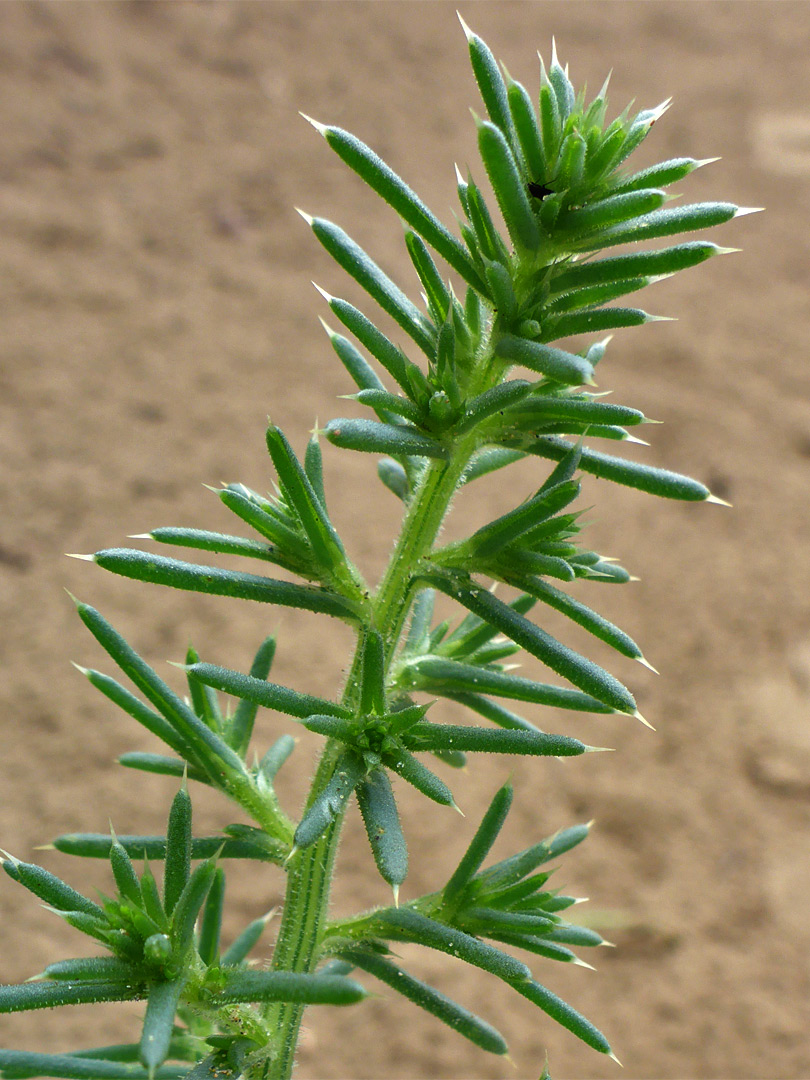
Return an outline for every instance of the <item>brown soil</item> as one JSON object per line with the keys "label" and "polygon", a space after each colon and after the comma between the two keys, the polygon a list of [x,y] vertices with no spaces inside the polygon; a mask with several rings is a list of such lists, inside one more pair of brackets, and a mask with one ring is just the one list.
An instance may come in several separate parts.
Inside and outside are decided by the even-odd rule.
{"label": "brown soil", "polygon": [[[349,636],[308,616],[155,590],[111,578],[62,554],[121,544],[126,536],[166,523],[228,528],[227,516],[201,484],[238,479],[260,489],[271,483],[262,430],[269,409],[300,449],[313,422],[346,411],[334,398],[350,389],[315,318],[325,310],[309,279],[339,291],[345,284],[293,209],[295,204],[344,224],[400,281],[413,283],[396,218],[343,169],[297,110],[355,129],[452,222],[454,164],[476,160],[469,106],[479,107],[462,36],[451,4],[7,3],[0,7],[0,228],[2,232],[2,619],[2,845],[21,858],[62,831],[159,832],[174,784],[119,769],[116,754],[155,743],[90,689],[68,661],[110,668],[76,618],[63,586],[98,606],[153,663],[182,659],[190,638],[204,656],[243,670],[260,635],[279,629],[278,681],[329,694],[338,686]],[[608,1034],[629,1078],[797,1078],[810,1076],[810,859],[810,573],[810,419],[807,372],[810,175],[808,5],[798,3],[468,3],[462,13],[518,78],[535,85],[537,46],[548,56],[552,33],[577,80],[595,90],[612,67],[612,106],[676,99],[641,158],[723,156],[685,184],[686,199],[719,198],[769,209],[716,232],[737,253],[658,287],[646,305],[680,320],[616,335],[600,381],[660,421],[644,459],[702,477],[735,508],[667,504],[593,482],[594,543],[629,566],[642,583],[595,598],[643,644],[662,675],[616,664],[658,733],[624,719],[556,717],[556,727],[620,751],[569,763],[475,763],[454,782],[466,823],[402,794],[414,865],[405,896],[437,887],[492,792],[514,768],[517,796],[502,852],[578,820],[597,819],[591,840],[568,859],[560,883],[592,899],[581,911],[619,946],[598,951],[598,974],[537,962],[537,976],[578,1005]],[[509,1038],[516,1068],[483,1054],[388,993],[354,1011],[312,1010],[300,1058],[300,1079],[537,1077],[547,1046],[555,1077],[618,1077],[617,1070],[503,987],[419,950],[404,950],[414,968],[492,1019]],[[397,524],[397,502],[374,480],[366,457],[328,452],[330,500],[360,565],[378,574]],[[20,980],[80,948],[75,936],[6,879],[0,890],[3,982]],[[0,1044],[54,1050],[133,1037],[138,1011],[85,1008],[1,1020]],[[345,911],[386,900],[355,820],[348,829],[336,902]],[[233,874],[227,933],[280,901],[280,873]],[[531,469],[507,493],[498,481],[459,501],[451,532],[512,506],[532,485]],[[229,820],[227,806],[199,796],[197,825],[210,830]],[[81,885],[82,866],[47,851],[34,857]],[[311,765],[285,780],[284,795],[294,812]],[[256,746],[294,724],[266,714]],[[297,758],[309,763],[316,740],[303,740]]]}

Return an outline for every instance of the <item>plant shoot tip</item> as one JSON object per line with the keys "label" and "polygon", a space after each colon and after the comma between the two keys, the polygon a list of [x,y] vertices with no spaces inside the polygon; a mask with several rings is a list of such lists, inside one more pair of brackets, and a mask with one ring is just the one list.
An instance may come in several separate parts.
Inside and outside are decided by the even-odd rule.
{"label": "plant shoot tip", "polygon": [[314,221],[314,218],[299,207],[295,207],[296,212],[304,219],[307,224],[311,227]]}
{"label": "plant shoot tip", "polygon": [[609,1051],[607,1056],[613,1060],[621,1067],[623,1067],[621,1062],[612,1051]]}
{"label": "plant shoot tip", "polygon": [[704,501],[706,502],[724,506],[732,509],[732,504],[729,502],[721,498],[710,493]]}
{"label": "plant shoot tip", "polygon": [[660,674],[660,672],[642,655],[635,658],[638,662],[656,675]]}
{"label": "plant shoot tip", "polygon": [[735,212],[734,217],[738,217],[756,213],[763,212],[765,208],[763,207],[738,207]]}
{"label": "plant shoot tip", "polygon": [[91,562],[97,561],[95,555],[91,554],[69,553],[65,553],[67,557],[73,558],[79,560]]}

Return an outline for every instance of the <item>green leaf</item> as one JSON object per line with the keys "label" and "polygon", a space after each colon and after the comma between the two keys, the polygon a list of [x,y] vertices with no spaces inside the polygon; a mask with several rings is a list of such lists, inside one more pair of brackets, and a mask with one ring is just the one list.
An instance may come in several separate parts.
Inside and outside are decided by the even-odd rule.
{"label": "green leaf", "polygon": [[390,909],[375,912],[374,922],[381,925],[385,936],[393,940],[413,942],[453,956],[507,981],[520,981],[530,979],[531,973],[525,964],[471,935],[407,908]]}
{"label": "green leaf", "polygon": [[578,481],[568,480],[536,495],[513,510],[482,527],[471,537],[469,542],[475,557],[487,558],[499,552],[503,547],[517,539],[560,511],[576,499],[581,491]]}
{"label": "green leaf", "polygon": [[212,782],[211,778],[200,770],[188,766],[187,762],[179,758],[144,752],[128,752],[119,756],[118,763],[125,767],[151,773],[176,777],[187,775],[189,779],[211,786]]}
{"label": "green leaf", "polygon": [[196,921],[215,876],[217,867],[215,856],[198,865],[191,874],[177,900],[172,913],[171,937],[176,950],[180,955],[192,941]]}
{"label": "green leaf", "polygon": [[154,1075],[154,1071],[163,1064],[168,1055],[173,1029],[175,1015],[186,979],[184,975],[174,980],[157,983],[150,989],[143,1026],[140,1047],[141,1062],[149,1069],[150,1076]]}
{"label": "green leaf", "polygon": [[523,85],[507,77],[507,90],[508,104],[517,139],[531,180],[540,181],[547,176],[547,166],[542,141],[542,136],[536,113],[529,94]]}
{"label": "green leaf", "polygon": [[111,837],[110,856],[111,867],[118,891],[121,897],[130,901],[140,907],[142,897],[140,883],[129,855],[126,850],[113,833]]}
{"label": "green leaf", "polygon": [[488,46],[478,35],[474,34],[459,16],[468,42],[471,66],[488,114],[492,122],[508,140],[512,133],[512,122],[508,104],[506,86],[494,56]]}
{"label": "green leaf", "polygon": [[335,260],[394,320],[430,359],[435,354],[435,329],[431,323],[356,242],[334,223],[320,218],[309,218],[308,222],[317,238]]}
{"label": "green leaf", "polygon": [[[493,701],[476,693],[462,692],[444,692],[442,696],[446,697],[463,705],[501,727],[511,729],[538,731],[538,728],[521,717]],[[600,704],[600,711],[613,712]]]}
{"label": "green leaf", "polygon": [[[477,253],[483,268],[483,260],[497,261],[507,267],[511,262],[509,252],[493,221],[485,200],[479,188],[470,178],[467,188],[467,206],[469,219],[473,229],[473,248]],[[485,292],[486,297],[491,294],[488,287]],[[480,332],[479,325],[474,332]]]}
{"label": "green leaf", "polygon": [[473,458],[465,471],[461,480],[463,486],[483,476],[521,460],[526,454],[522,451],[500,447],[488,447],[478,452]]}
{"label": "green leaf", "polygon": [[[95,670],[78,667],[79,671],[86,676],[91,684],[148,730],[185,758],[190,756],[193,760],[195,756],[191,748],[164,717],[153,711],[113,678]],[[182,762],[180,775],[182,775]]]}
{"label": "green leaf", "polygon": [[566,71],[561,66],[557,57],[555,43],[552,38],[552,58],[548,73],[548,81],[556,96],[562,118],[566,119],[575,107],[575,92]]}
{"label": "green leaf", "polygon": [[494,729],[443,724],[437,725],[424,723],[411,728],[404,740],[412,751],[432,750],[453,750],[465,752],[501,753],[540,756],[577,756],[588,751],[586,745],[575,739],[536,731]]}
{"label": "green leaf", "polygon": [[528,252],[536,251],[540,244],[540,232],[515,158],[502,132],[494,125],[486,121],[478,121],[478,140],[479,150],[510,236],[516,247]]}
{"label": "green leaf", "polygon": [[[192,707],[195,712],[206,724],[210,728],[216,732],[221,734],[223,720],[216,694],[212,689],[200,683],[191,675],[187,673],[187,680]],[[199,660],[199,655],[193,647],[189,646],[185,659],[187,667]]]}
{"label": "green leaf", "polygon": [[505,1054],[509,1051],[506,1042],[496,1029],[474,1014],[423,982],[416,979],[389,959],[359,948],[349,948],[341,951],[341,956],[357,967],[372,975],[429,1013],[435,1016],[481,1049],[497,1054]]}
{"label": "green leaf", "polygon": [[386,696],[385,689],[386,667],[384,644],[381,635],[369,627],[363,631],[362,644],[362,678],[359,707],[360,713],[367,716],[371,714],[381,716],[386,712]]}
{"label": "green leaf", "polygon": [[507,424],[516,422],[522,428],[530,422],[539,422],[548,418],[569,418],[585,424],[619,424],[634,426],[643,423],[646,419],[643,413],[638,410],[608,402],[596,401],[587,396],[540,395],[528,397],[509,406],[504,419]]}
{"label": "green leaf", "polygon": [[358,614],[352,602],[346,598],[328,590],[220,568],[188,563],[131,549],[107,549],[96,553],[92,558],[101,568],[126,577],[180,589],[216,595],[227,596],[309,610],[353,622]]}
{"label": "green leaf", "polygon": [[277,561],[274,551],[266,544],[250,539],[198,529],[171,527],[159,527],[144,536],[166,544],[219,553],[239,555],[259,559],[273,563]]}
{"label": "green leaf", "polygon": [[574,191],[582,184],[584,166],[587,147],[585,141],[579,132],[575,130],[569,132],[564,138],[561,144],[556,173],[553,179],[554,187],[560,190]]}
{"label": "green leaf", "polygon": [[468,284],[481,293],[486,292],[483,282],[461,243],[457,240],[395,172],[380,159],[373,151],[354,136],[339,128],[314,124],[330,146],[386,203],[452,266]]}
{"label": "green leaf", "polygon": [[[47,966],[39,977],[55,981],[74,981],[87,980],[97,982],[117,982],[135,985],[142,981],[142,974],[129,963],[115,956],[94,956],[58,961]],[[137,895],[140,902],[140,888]]]}
{"label": "green leaf", "polygon": [[409,427],[387,424],[365,419],[354,419],[342,418],[331,420],[327,425],[325,433],[330,442],[339,447],[366,452],[380,453],[398,456],[417,456],[446,459],[448,455],[446,448],[439,442]]}
{"label": "green leaf", "polygon": [[[278,854],[272,858],[268,850],[253,843],[232,840],[224,836],[197,837],[192,840],[191,859],[196,860],[209,858],[222,849],[222,858],[244,858],[266,861],[283,862],[287,852],[283,845],[279,844]],[[53,842],[53,847],[63,853],[81,857],[109,858],[112,841],[108,834],[98,833],[75,833],[59,836]],[[136,835],[121,835],[116,838],[133,859],[166,859],[166,838],[162,836]],[[143,888],[143,876],[140,882]]]}
{"label": "green leaf", "polygon": [[538,578],[533,577],[529,579],[521,579],[521,586],[547,605],[561,612],[573,621],[626,657],[643,661],[643,655],[637,644],[630,637],[614,624],[574,598]]}
{"label": "green leaf", "polygon": [[619,307],[608,307],[604,308],[587,309],[551,317],[547,320],[545,332],[550,338],[555,339],[581,334],[600,332],[607,329],[624,328],[642,325],[652,321],[660,321],[660,317],[653,316],[640,309]]}
{"label": "green leaf", "polygon": [[410,484],[406,470],[399,462],[388,456],[379,460],[377,466],[378,476],[385,486],[402,501],[407,503],[411,496]]}
{"label": "green leaf", "polygon": [[445,806],[456,806],[452,793],[444,782],[410,753],[402,748],[394,752],[382,754],[382,758],[385,765],[431,800]]}
{"label": "green leaf", "polygon": [[103,909],[68,885],[54,874],[35,864],[20,861],[8,855],[2,862],[3,868],[10,877],[47,904],[59,911],[84,913],[102,920],[106,919]]}
{"label": "green leaf", "polygon": [[598,1029],[580,1013],[539,983],[533,981],[515,982],[512,985],[517,992],[539,1007],[553,1019],[594,1049],[602,1053],[613,1056],[609,1043]]}
{"label": "green leaf", "polygon": [[[259,705],[254,701],[242,698],[237,705],[232,718],[227,726],[227,742],[242,756],[246,754],[250,741]],[[251,678],[262,681],[267,680],[275,656],[276,640],[274,636],[267,636],[261,644],[253,660],[249,674]]]}
{"label": "green leaf", "polygon": [[495,348],[497,355],[512,362],[539,372],[549,378],[568,385],[593,384],[593,367],[585,358],[540,342],[505,334],[497,340]]}
{"label": "green leaf", "polygon": [[383,879],[394,888],[395,897],[407,874],[408,864],[407,846],[403,835],[395,800],[387,774],[381,769],[376,769],[361,781],[357,788],[357,799],[377,867]]}
{"label": "green leaf", "polygon": [[464,416],[453,428],[457,434],[465,433],[475,427],[494,414],[510,408],[527,397],[536,385],[523,380],[510,380],[490,389],[466,402]]}
{"label": "green leaf", "polygon": [[223,954],[221,963],[223,967],[240,965],[251,950],[257,943],[273,913],[271,912],[266,915],[252,921],[239,935],[227,951]]}
{"label": "green leaf", "polygon": [[212,995],[210,1003],[213,1008],[226,1004],[244,1002],[292,1002],[304,1004],[349,1005],[361,1001],[368,996],[367,991],[358,983],[345,977],[284,971],[240,971],[228,974],[224,987],[219,993]]}
{"label": "green leaf", "polygon": [[480,868],[502,828],[511,807],[513,796],[513,789],[511,783],[507,783],[497,791],[464,855],[445,886],[442,895],[445,904],[451,904],[458,897]]}
{"label": "green leaf", "polygon": [[602,199],[595,200],[580,208],[561,213],[558,219],[558,228],[561,235],[560,243],[567,245],[591,234],[622,223],[627,223],[658,210],[666,200],[667,196],[663,191],[656,189],[643,189],[620,194],[613,194]]}
{"label": "green leaf", "polygon": [[261,760],[257,774],[267,785],[271,785],[277,773],[289,757],[295,748],[295,740],[292,736],[284,734],[273,743]]}
{"label": "green leaf", "polygon": [[167,841],[164,872],[164,884],[163,901],[166,914],[171,916],[176,904],[188,881],[190,873],[192,832],[192,810],[190,797],[185,785],[177,792],[170,809],[167,830]]}
{"label": "green leaf", "polygon": [[343,546],[307,476],[284,435],[278,427],[270,424],[266,433],[266,443],[281,483],[285,496],[297,513],[313,552],[315,558],[322,567],[329,571],[345,566],[346,560]]}
{"label": "green leaf", "polygon": [[193,747],[194,757],[202,763],[214,780],[221,779],[223,765],[236,777],[244,776],[244,765],[238,757],[157,675],[101,615],[88,605],[78,603],[77,608],[80,617],[99,643],[133,682],[160,711],[178,733],[183,741]]}
{"label": "green leaf", "polygon": [[595,260],[571,263],[553,277],[551,283],[552,297],[573,289],[615,282],[637,277],[655,278],[676,273],[685,269],[696,266],[710,258],[727,250],[713,243],[702,241],[691,241],[659,250],[634,253]]}
{"label": "green leaf", "polygon": [[602,668],[567,647],[517,613],[485,589],[468,580],[427,572],[422,575],[422,580],[446,593],[474,613],[489,622],[501,632],[581,690],[619,712],[636,715],[637,711],[634,699],[626,688]]}
{"label": "green leaf", "polygon": [[[142,1068],[124,1061],[111,1060],[106,1058],[84,1057],[68,1054],[54,1054],[0,1049],[0,1076],[9,1080],[26,1080],[30,1077],[58,1077],[70,1080],[148,1080],[149,1074]],[[187,1075],[187,1066],[174,1066],[159,1067],[154,1073],[155,1080],[180,1080]]]}
{"label": "green leaf", "polygon": [[297,528],[296,523],[283,514],[267,500],[263,500],[241,485],[231,485],[217,492],[218,496],[225,506],[268,540],[271,545],[269,549],[274,563],[308,578],[317,578],[319,574],[318,568],[313,564],[310,550],[303,535]]}
{"label": "green leaf", "polygon": [[[331,345],[351,377],[359,389],[375,389],[384,391],[385,387],[374,370],[351,341],[345,337],[332,331],[326,323],[321,320],[325,330],[329,336]],[[327,297],[330,304],[337,303],[346,303],[335,300],[335,298]],[[392,348],[396,350],[396,346],[389,342]]]}
{"label": "green leaf", "polygon": [[[560,109],[557,98],[545,72],[541,57],[541,75],[542,83],[539,96],[539,112],[544,154],[548,170],[552,169],[557,160],[561,142],[562,128]],[[547,183],[553,180],[553,176],[547,175],[542,179]]]}
{"label": "green leaf", "polygon": [[567,852],[587,838],[590,828],[590,824],[575,826],[562,830],[538,843],[489,867],[478,875],[476,879],[483,889],[488,890],[515,882],[535,871],[538,867]]}
{"label": "green leaf", "polygon": [[317,429],[311,435],[306,448],[304,462],[304,470],[308,481],[323,513],[327,514],[324,484],[322,454]]}
{"label": "green leaf", "polygon": [[414,232],[406,229],[405,236],[406,246],[420,281],[425,291],[430,311],[436,324],[444,323],[448,316],[451,302],[450,294],[423,240]]}
{"label": "green leaf", "polygon": [[696,169],[710,162],[684,157],[667,160],[648,167],[639,171],[612,185],[613,193],[627,192],[652,187],[662,188],[677,182],[684,178]]}
{"label": "green leaf", "polygon": [[221,867],[217,867],[205,903],[200,928],[198,951],[201,959],[206,966],[210,966],[216,963],[219,955],[219,946],[226,882],[224,872]]}
{"label": "green leaf", "polygon": [[221,691],[276,711],[299,718],[304,718],[315,713],[319,713],[347,718],[351,715],[350,711],[339,704],[304,693],[223,667],[205,663],[200,663],[193,666],[193,673],[201,681]]}
{"label": "green leaf", "polygon": [[[582,448],[580,466],[583,471],[598,477],[662,497],[690,501],[717,501],[703,484],[687,476],[644,464],[610,456],[588,448]],[[573,444],[556,437],[540,437],[525,452],[559,462],[573,448]]]}
{"label": "green leaf", "polygon": [[346,751],[338,761],[331,777],[324,788],[307,808],[295,832],[293,845],[298,849],[303,849],[315,842],[343,811],[348,800],[365,772],[365,766],[361,758],[353,751]]}
{"label": "green leaf", "polygon": [[373,409],[378,416],[394,415],[403,417],[413,423],[418,424],[422,422],[422,411],[408,399],[398,395],[392,394],[385,390],[367,389],[352,395],[352,399]]}
{"label": "green leaf", "polygon": [[724,223],[746,211],[733,204],[717,202],[706,202],[681,207],[660,209],[628,222],[617,224],[589,235],[571,245],[579,251],[599,250],[608,246],[668,236],[682,232],[712,227]]}
{"label": "green leaf", "polygon": [[144,987],[117,981],[78,980],[73,982],[24,983],[19,985],[0,985],[0,1014],[18,1012],[67,1005],[117,1001],[139,1000],[145,996]]}

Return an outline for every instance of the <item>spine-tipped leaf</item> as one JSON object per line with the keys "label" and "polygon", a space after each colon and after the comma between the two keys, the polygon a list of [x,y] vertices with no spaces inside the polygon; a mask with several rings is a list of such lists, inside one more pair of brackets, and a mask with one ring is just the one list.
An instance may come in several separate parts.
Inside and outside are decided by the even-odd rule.
{"label": "spine-tipped leaf", "polygon": [[167,843],[164,873],[164,892],[163,903],[167,915],[171,915],[188,881],[190,873],[192,834],[192,810],[191,801],[187,790],[184,785],[176,794],[170,810],[167,829]]}
{"label": "spine-tipped leaf", "polygon": [[380,306],[412,339],[428,357],[432,357],[435,350],[435,331],[430,322],[355,241],[336,225],[323,219],[315,218],[310,221],[313,232],[326,249],[344,270],[358,282]]}
{"label": "spine-tipped leaf", "polygon": [[508,1053],[507,1044],[498,1031],[488,1023],[428,985],[412,976],[392,961],[375,953],[358,948],[344,949],[341,954],[348,962],[372,975],[432,1015],[436,1017],[483,1050],[500,1055]]}
{"label": "spine-tipped leaf", "polygon": [[452,266],[468,284],[483,294],[486,290],[479,275],[463,246],[435,216],[397,174],[367,146],[354,136],[336,127],[323,127],[318,125],[328,144],[383,200]]}
{"label": "spine-tipped leaf", "polygon": [[188,563],[131,549],[104,549],[93,556],[94,561],[105,570],[130,578],[180,589],[216,595],[227,596],[307,610],[350,621],[356,620],[357,612],[353,603],[342,596],[328,590],[220,568]]}
{"label": "spine-tipped leaf", "polygon": [[[705,501],[711,499],[711,493],[705,485],[687,476],[652,466],[607,455],[589,448],[582,448],[580,466],[583,472],[661,497],[687,501]],[[560,462],[572,449],[574,445],[557,437],[542,437],[526,448],[526,452]]]}
{"label": "spine-tipped leaf", "polygon": [[460,894],[478,871],[501,830],[511,807],[513,796],[512,784],[506,784],[497,791],[464,855],[445,886],[442,895],[445,903],[452,903]]}
{"label": "spine-tipped leaf", "polygon": [[555,381],[570,385],[593,382],[593,366],[584,358],[541,342],[504,333],[496,342],[496,352],[500,357],[540,373]]}
{"label": "spine-tipped leaf", "polygon": [[379,453],[397,456],[413,456],[445,459],[448,455],[447,449],[439,442],[411,428],[369,420],[341,418],[332,420],[326,425],[325,434],[329,441],[336,446],[363,452]]}
{"label": "spine-tipped leaf", "polygon": [[382,926],[386,936],[394,940],[409,941],[449,954],[507,981],[521,982],[530,978],[531,973],[525,964],[471,935],[407,908],[393,909],[389,908],[376,913],[374,920]]}
{"label": "spine-tipped leaf", "polygon": [[539,227],[530,203],[526,187],[513,154],[502,132],[493,124],[484,121],[478,123],[478,136],[479,150],[511,238],[518,249],[533,252],[539,247],[541,238]]}
{"label": "spine-tipped leaf", "polygon": [[384,770],[376,769],[361,781],[357,788],[357,798],[376,865],[383,879],[397,891],[407,875],[408,863],[408,853],[400,822],[395,799],[388,776]]}
{"label": "spine-tipped leaf", "polygon": [[266,438],[267,446],[286,496],[295,508],[316,558],[325,569],[332,570],[345,565],[345,554],[342,544],[305,472],[280,429],[272,425],[267,429]]}
{"label": "spine-tipped leaf", "polygon": [[336,765],[333,775],[305,812],[296,830],[294,837],[295,847],[299,849],[305,848],[316,841],[343,811],[352,793],[364,774],[365,768],[363,761],[354,752],[346,751]]}

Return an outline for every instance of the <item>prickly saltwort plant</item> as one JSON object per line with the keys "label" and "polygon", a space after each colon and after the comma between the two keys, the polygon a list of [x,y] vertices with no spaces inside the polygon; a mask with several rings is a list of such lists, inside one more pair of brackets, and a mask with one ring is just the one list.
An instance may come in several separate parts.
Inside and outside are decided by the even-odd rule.
{"label": "prickly saltwort plant", "polygon": [[[328,701],[268,680],[276,642],[263,641],[247,674],[217,666],[189,650],[184,667],[189,696],[179,696],[96,609],[78,602],[79,617],[140,697],[108,674],[81,668],[92,685],[165,744],[165,753],[124,753],[123,766],[183,779],[162,837],[73,834],[54,841],[60,852],[111,861],[111,893],[91,900],[46,870],[6,854],[4,870],[104,952],[51,964],[34,981],[0,988],[0,1012],[104,1001],[144,1000],[145,1013],[139,1041],[66,1053],[0,1050],[3,1077],[290,1077],[304,1007],[361,1003],[368,975],[411,1001],[487,1052],[504,1055],[507,1043],[493,1026],[402,969],[393,950],[403,941],[438,950],[490,973],[600,1053],[614,1056],[602,1032],[544,985],[517,952],[547,970],[551,961],[582,963],[571,948],[600,945],[599,934],[566,921],[574,900],[549,884],[552,863],[587,837],[588,825],[573,825],[497,863],[486,859],[513,801],[510,783],[497,791],[458,866],[434,893],[399,902],[408,856],[391,780],[410,784],[444,811],[455,806],[450,788],[426,763],[431,756],[458,767],[473,753],[576,757],[594,749],[573,738],[545,732],[498,700],[595,713],[639,715],[631,692],[603,668],[554,638],[527,615],[535,605],[553,608],[626,657],[646,662],[636,642],[581,599],[591,586],[627,582],[628,572],[583,544],[577,500],[583,472],[659,497],[720,502],[695,480],[591,448],[592,440],[627,441],[646,418],[635,408],[605,401],[593,378],[609,339],[603,336],[576,353],[555,341],[643,324],[656,317],[614,301],[726,250],[706,241],[669,242],[666,238],[720,224],[744,212],[729,203],[670,204],[666,189],[706,162],[680,157],[635,172],[626,162],[668,105],[606,120],[605,88],[590,101],[576,92],[556,57],[540,73],[539,101],[498,67],[486,43],[466,28],[472,65],[488,118],[475,117],[480,156],[507,232],[500,231],[477,177],[459,175],[460,240],[372,150],[344,130],[312,122],[330,148],[399,214],[424,303],[414,303],[339,226],[304,215],[318,241],[399,328],[392,338],[347,300],[322,294],[348,336],[327,327],[330,342],[373,418],[331,420],[322,433],[333,446],[377,455],[379,479],[404,505],[401,531],[380,584],[367,585],[330,520],[317,432],[300,459],[276,425],[267,430],[267,446],[278,481],[267,497],[234,482],[217,491],[219,499],[255,534],[251,538],[186,528],[158,528],[143,537],[167,546],[238,555],[287,570],[293,581],[129,549],[103,550],[88,558],[105,570],[154,584],[299,608],[345,621],[356,633],[356,649],[341,697]],[[227,945],[219,941],[227,865],[249,859],[258,882],[265,867],[287,875],[286,900],[269,967],[248,960],[266,925],[261,917]],[[379,873],[393,890],[392,905],[340,920],[329,918],[329,892],[341,824],[355,796]],[[451,501],[478,478],[524,458],[551,465],[528,498],[462,540],[443,544],[438,537]],[[291,819],[275,794],[274,779],[295,745],[289,732],[248,760],[253,723],[261,705],[324,737],[323,752],[300,820]],[[216,787],[253,820],[205,837],[192,834],[190,783]],[[501,661],[523,649],[563,680],[550,685],[513,674]],[[466,612],[456,625],[432,622],[435,593],[446,594]],[[469,725],[448,725],[427,698],[461,702],[472,714]],[[494,594],[490,580],[516,590],[510,602]],[[239,700],[233,712],[222,708],[217,690]],[[627,244],[663,239],[664,245],[625,250]]]}

